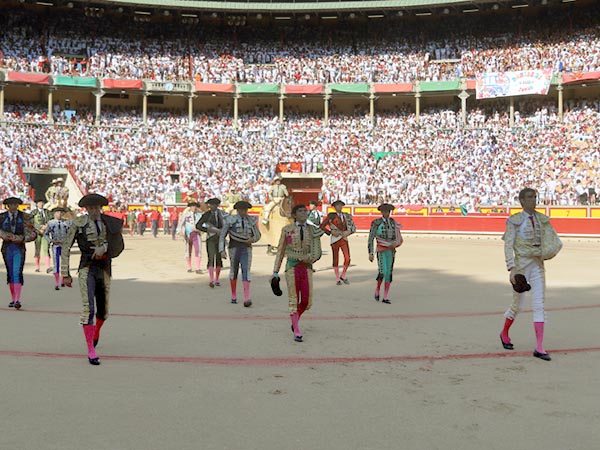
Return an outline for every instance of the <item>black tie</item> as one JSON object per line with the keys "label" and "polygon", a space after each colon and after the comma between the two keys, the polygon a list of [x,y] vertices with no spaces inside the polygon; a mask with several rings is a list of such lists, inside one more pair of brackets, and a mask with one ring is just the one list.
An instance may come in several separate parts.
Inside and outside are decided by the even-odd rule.
{"label": "black tie", "polygon": [[10,223],[11,225],[11,231],[14,233],[16,229],[16,214],[13,214],[11,217]]}
{"label": "black tie", "polygon": [[214,213],[215,217],[215,220],[216,228],[220,228],[219,214],[216,212]]}
{"label": "black tie", "polygon": [[100,232],[101,228],[98,220],[97,220],[95,221],[94,222],[97,230],[98,236],[99,237],[100,237],[101,231]]}
{"label": "black tie", "polygon": [[245,221],[246,220],[242,219],[241,224],[242,229],[244,230],[245,228]]}

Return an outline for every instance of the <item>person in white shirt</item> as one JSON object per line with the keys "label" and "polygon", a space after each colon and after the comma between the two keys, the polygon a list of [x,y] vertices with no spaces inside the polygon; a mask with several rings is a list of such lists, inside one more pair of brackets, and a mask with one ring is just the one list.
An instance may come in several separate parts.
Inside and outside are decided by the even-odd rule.
{"label": "person in white shirt", "polygon": [[545,297],[545,273],[542,242],[545,227],[551,227],[548,217],[536,211],[536,190],[529,188],[525,188],[519,192],[519,200],[524,210],[507,218],[505,235],[503,236],[506,267],[510,274],[509,278],[513,288],[513,302],[504,315],[505,323],[500,338],[503,347],[508,350],[512,350],[514,346],[509,336],[509,331],[517,316],[524,306],[525,296],[525,291],[531,290],[534,328],[537,342],[533,356],[548,361],[552,359],[543,346],[544,335],[545,315],[544,303]]}

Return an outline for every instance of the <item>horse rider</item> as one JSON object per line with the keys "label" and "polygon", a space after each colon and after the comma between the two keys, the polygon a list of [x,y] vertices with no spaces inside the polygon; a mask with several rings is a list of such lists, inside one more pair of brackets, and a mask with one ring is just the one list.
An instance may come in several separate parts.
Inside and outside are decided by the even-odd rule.
{"label": "horse rider", "polygon": [[264,211],[262,222],[266,226],[269,222],[269,217],[271,212],[274,207],[280,205],[285,197],[289,196],[287,188],[284,184],[281,183],[282,178],[278,175],[276,175],[271,186],[268,191],[269,203],[265,206]]}

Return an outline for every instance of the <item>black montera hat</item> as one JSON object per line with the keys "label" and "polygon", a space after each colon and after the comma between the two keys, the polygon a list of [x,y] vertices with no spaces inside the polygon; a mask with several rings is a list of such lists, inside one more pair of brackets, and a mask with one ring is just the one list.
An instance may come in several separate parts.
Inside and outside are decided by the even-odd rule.
{"label": "black montera hat", "polygon": [[78,203],[79,207],[96,206],[107,206],[109,202],[107,198],[99,194],[94,193],[90,193],[82,197]]}
{"label": "black montera hat", "polygon": [[237,202],[234,205],[234,209],[238,210],[241,209],[248,209],[252,208],[252,206],[249,202],[242,200]]}
{"label": "black montera hat", "polygon": [[516,282],[512,283],[514,291],[518,293],[522,293],[530,290],[531,288],[530,284],[527,281],[525,276],[521,274],[516,274],[514,278]]}
{"label": "black montera hat", "polygon": [[387,203],[382,203],[382,204],[378,206],[378,210],[381,211],[392,211],[396,208],[391,204]]}
{"label": "black montera hat", "polygon": [[3,202],[4,205],[17,204],[21,205],[23,202],[20,198],[14,197],[7,197]]}
{"label": "black montera hat", "polygon": [[213,204],[216,205],[220,205],[221,202],[220,199],[216,198],[211,198],[206,201],[206,203],[209,205]]}
{"label": "black montera hat", "polygon": [[278,277],[273,277],[271,280],[271,288],[274,295],[278,296],[282,296],[282,291],[280,287],[280,278]]}

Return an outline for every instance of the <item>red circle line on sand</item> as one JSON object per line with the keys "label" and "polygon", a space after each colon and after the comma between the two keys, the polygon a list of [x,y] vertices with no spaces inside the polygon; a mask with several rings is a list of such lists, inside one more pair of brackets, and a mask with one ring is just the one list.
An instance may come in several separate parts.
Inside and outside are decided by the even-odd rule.
{"label": "red circle line on sand", "polygon": [[[417,319],[454,318],[472,317],[493,316],[503,315],[505,311],[490,311],[486,312],[450,312],[430,313],[408,314],[364,315],[332,316],[309,316],[302,320],[328,321],[339,320],[361,320],[402,319],[406,320]],[[290,320],[286,315],[276,316],[248,315],[192,315],[158,314],[120,313],[111,313],[112,317],[146,318],[165,319],[219,320]],[[80,315],[79,311],[60,311],[28,309],[24,308],[19,313],[55,314],[60,315]],[[565,311],[600,308],[600,304],[594,305],[586,305],[559,307],[546,307],[545,311]],[[0,310],[10,311],[12,308],[1,307]],[[531,312],[531,310],[522,310],[523,313]]]}
{"label": "red circle line on sand", "polygon": [[[133,361],[171,363],[182,363],[237,366],[273,366],[325,364],[364,363],[391,362],[406,362],[466,360],[519,357],[532,357],[532,352],[516,352],[491,353],[454,354],[444,355],[384,356],[332,357],[227,357],[141,356],[112,355],[101,356],[101,360],[114,361]],[[46,353],[38,352],[25,352],[5,350],[0,350],[0,356],[13,357],[85,359],[85,355],[79,354]],[[588,347],[586,348],[558,349],[548,351],[553,355],[592,352],[600,352],[600,347]]]}

